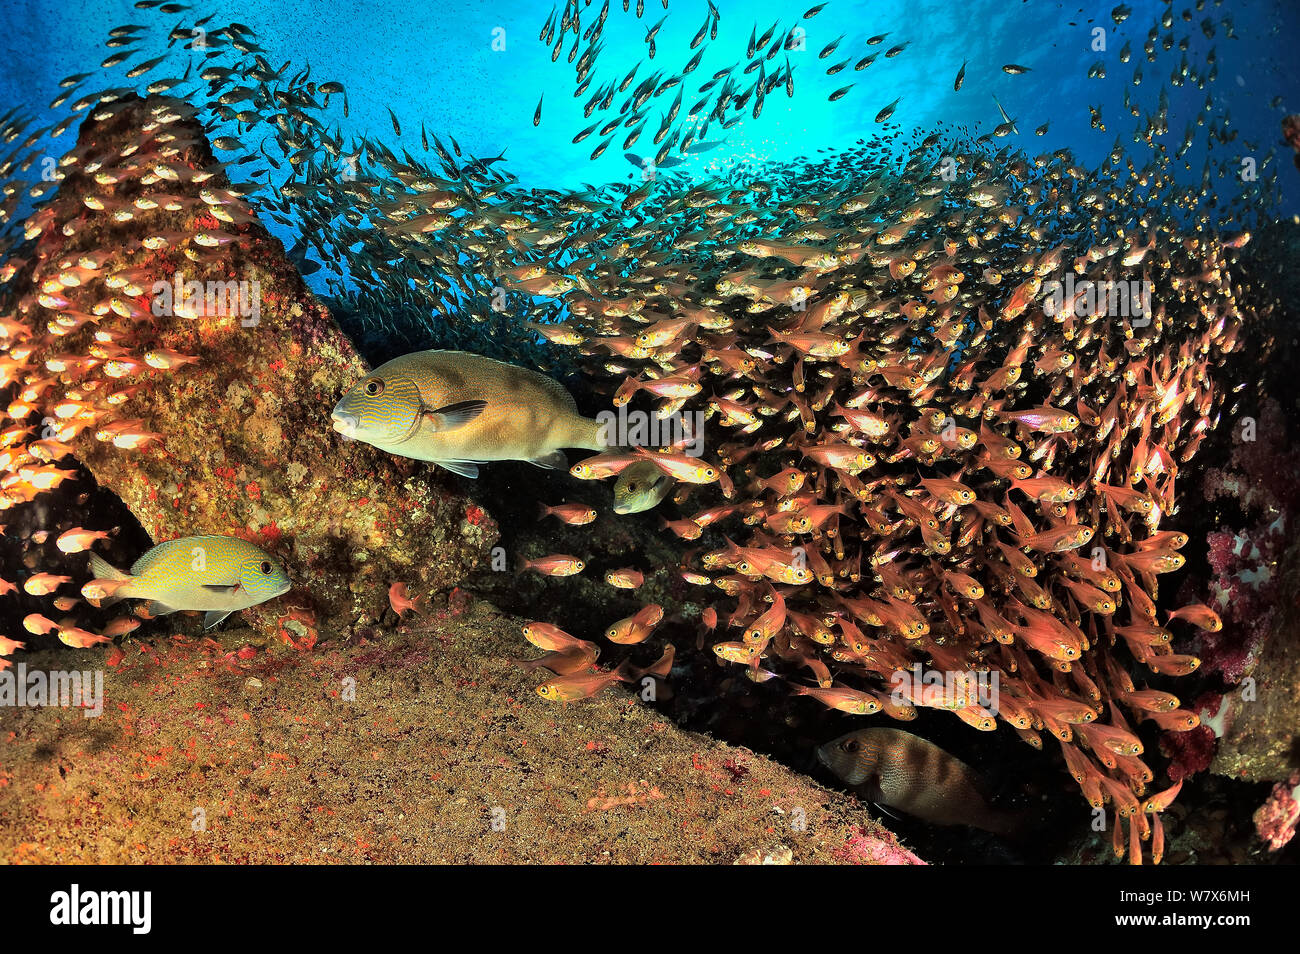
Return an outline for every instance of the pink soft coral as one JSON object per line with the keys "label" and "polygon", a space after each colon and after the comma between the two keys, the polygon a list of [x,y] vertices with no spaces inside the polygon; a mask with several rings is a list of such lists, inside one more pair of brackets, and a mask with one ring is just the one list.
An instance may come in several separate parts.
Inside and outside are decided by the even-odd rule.
{"label": "pink soft coral", "polygon": [[850,864],[895,865],[920,865],[925,863],[913,853],[902,847],[891,832],[882,837],[870,834],[865,828],[860,827],[855,830],[846,843],[833,853],[838,862]]}
{"label": "pink soft coral", "polygon": [[1264,636],[1269,632],[1280,593],[1274,569],[1292,535],[1296,508],[1300,501],[1300,456],[1285,439],[1286,425],[1280,405],[1271,400],[1264,404],[1250,440],[1243,440],[1244,427],[1238,422],[1233,431],[1234,446],[1228,466],[1207,471],[1202,487],[1206,501],[1233,497],[1247,522],[1242,528],[1217,530],[1207,535],[1208,551],[1207,558],[1214,575],[1211,585],[1214,605],[1225,622],[1221,632],[1200,634],[1197,650],[1205,672],[1218,672],[1229,686],[1240,682],[1249,672]]}
{"label": "pink soft coral", "polygon": [[1297,822],[1300,818],[1300,771],[1296,771],[1285,781],[1276,784],[1268,800],[1253,815],[1259,836],[1268,846],[1271,851],[1277,851],[1287,844],[1294,835]]}

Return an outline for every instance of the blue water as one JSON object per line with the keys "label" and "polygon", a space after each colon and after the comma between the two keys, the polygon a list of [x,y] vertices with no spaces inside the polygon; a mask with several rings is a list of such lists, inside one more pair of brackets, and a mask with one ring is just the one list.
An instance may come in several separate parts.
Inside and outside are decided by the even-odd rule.
{"label": "blue water", "polygon": [[[1111,2],[1096,3],[833,0],[813,20],[798,20],[811,3],[716,1],[722,20],[697,70],[688,78],[682,112],[695,101],[697,87],[717,70],[742,60],[752,27],[803,24],[807,49],[789,53],[795,69],[795,97],[775,90],[758,121],[747,117],[727,133],[724,147],[691,160],[691,173],[737,157],[787,159],[849,144],[881,130],[872,120],[880,107],[901,96],[893,122],[926,130],[947,122],[986,133],[1001,121],[992,96],[997,95],[1021,131],[997,144],[1022,145],[1031,155],[1067,146],[1087,165],[1095,165],[1134,124],[1120,102],[1138,64],[1147,76],[1134,93],[1150,112],[1179,55],[1177,48],[1148,65],[1141,49],[1148,28],[1167,5],[1159,0],[1132,0],[1133,15],[1118,27],[1110,19]],[[331,113],[343,132],[375,136],[420,155],[420,129],[455,137],[467,154],[492,157],[506,151],[509,172],[528,185],[563,187],[623,180],[635,172],[622,155],[623,128],[604,157],[588,160],[598,135],[574,146],[571,137],[588,124],[574,90],[574,66],[566,62],[572,32],[557,63],[537,37],[551,4],[481,0],[332,3],[308,0],[203,4],[171,16],[116,0],[2,0],[4,29],[0,31],[0,110],[18,104],[50,123],[65,115],[46,109],[64,75],[98,68],[109,27],[137,22],[157,29],[151,52],[174,23],[213,13],[212,26],[235,20],[254,28],[271,64],[311,65],[313,80],[338,79],[349,89],[350,117],[336,96]],[[1200,63],[1211,46],[1218,52],[1218,80],[1209,86],[1217,109],[1227,108],[1239,139],[1212,154],[1263,158],[1280,140],[1279,119],[1300,107],[1300,78],[1293,46],[1300,33],[1300,6],[1292,2],[1208,3],[1200,12],[1190,3],[1174,3],[1174,36],[1191,35],[1190,63]],[[660,0],[648,0],[642,22],[614,0],[591,91],[646,57],[645,28],[664,15]],[[705,19],[706,0],[671,0],[654,59],[642,65],[637,82],[656,68],[675,73],[690,59],[689,41]],[[1188,86],[1170,89],[1168,144],[1175,149],[1207,94]],[[1282,172],[1280,216],[1300,213],[1297,173],[1283,146],[1273,165]],[[824,75],[828,65],[874,51],[882,54],[865,71]],[[175,45],[172,60],[139,81],[115,78],[113,86],[183,73],[188,53]],[[649,141],[675,90],[658,100],[639,149],[655,151]],[[1107,132],[1090,129],[1088,105],[1100,105]],[[1205,153],[1198,147],[1186,157],[1198,182]],[[1107,66],[1107,79],[1087,79],[1084,73],[1099,59]],[[1105,29],[1106,52],[1092,51],[1094,25]],[[1126,38],[1135,47],[1131,63],[1122,66],[1117,55]],[[857,84],[843,100],[828,102],[828,93],[853,81]],[[1216,21],[1216,38],[1207,40],[1198,24],[1207,16]],[[391,106],[402,123],[403,137],[395,138],[386,109]],[[816,54],[843,32],[845,39],[824,61]],[[999,68],[1013,61],[1033,71],[1013,77]],[[903,40],[910,44],[901,55],[886,60],[884,50]],[[543,90],[545,97],[541,126],[533,127],[532,115]],[[598,1],[583,9],[583,30],[600,10]],[[953,76],[968,61],[964,87],[954,93]],[[1219,20],[1231,16],[1237,39],[1227,38]],[[889,33],[883,44],[866,47],[868,35]],[[1035,138],[1032,130],[1050,120],[1049,134]],[[1182,22],[1181,10],[1191,9],[1192,23]]]}

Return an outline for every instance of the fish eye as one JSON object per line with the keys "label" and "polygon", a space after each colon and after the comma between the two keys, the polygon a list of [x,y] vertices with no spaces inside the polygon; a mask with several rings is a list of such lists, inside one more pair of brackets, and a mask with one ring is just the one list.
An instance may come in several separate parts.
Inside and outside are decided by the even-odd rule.
{"label": "fish eye", "polygon": [[846,752],[857,752],[860,744],[854,739],[850,739],[844,743],[843,747]]}
{"label": "fish eye", "polygon": [[384,392],[384,385],[383,381],[376,379],[372,379],[365,384],[365,393],[370,396],[376,396]]}
{"label": "fish eye", "polygon": [[272,564],[268,561],[263,561],[260,565],[259,569],[263,575],[270,575],[272,571]]}

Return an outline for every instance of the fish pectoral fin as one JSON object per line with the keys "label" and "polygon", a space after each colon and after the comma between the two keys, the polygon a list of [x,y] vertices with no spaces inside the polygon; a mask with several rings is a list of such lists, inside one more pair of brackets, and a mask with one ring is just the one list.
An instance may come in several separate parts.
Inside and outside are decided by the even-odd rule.
{"label": "fish pectoral fin", "polygon": [[487,402],[480,400],[473,400],[454,403],[432,411],[426,410],[423,416],[425,421],[431,425],[436,431],[440,432],[463,426],[477,418],[487,406]]}
{"label": "fish pectoral fin", "polygon": [[906,820],[901,815],[896,814],[881,802],[872,798],[869,803],[877,810],[883,814],[893,819],[902,821]]}
{"label": "fish pectoral fin", "polygon": [[203,619],[203,626],[205,630],[212,629],[221,623],[233,611],[227,610],[213,610],[205,613]]}
{"label": "fish pectoral fin", "polygon": [[145,604],[146,612],[151,616],[158,616],[167,615],[176,612],[176,608],[169,606],[158,600],[153,600]]}
{"label": "fish pectoral fin", "polygon": [[460,476],[468,478],[476,478],[480,475],[476,462],[459,460],[439,460],[434,462],[439,466],[444,468]]}
{"label": "fish pectoral fin", "polygon": [[569,469],[567,458],[562,450],[558,449],[537,458],[529,459],[528,462],[536,466],[546,469],[565,470]]}
{"label": "fish pectoral fin", "polygon": [[202,584],[201,589],[217,595],[234,597],[240,589],[240,584],[223,585],[211,584]]}

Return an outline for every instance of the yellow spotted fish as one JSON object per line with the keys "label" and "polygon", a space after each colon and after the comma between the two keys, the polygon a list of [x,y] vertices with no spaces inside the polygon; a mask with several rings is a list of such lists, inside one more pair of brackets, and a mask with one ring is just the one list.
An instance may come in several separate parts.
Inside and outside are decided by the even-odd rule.
{"label": "yellow spotted fish", "polygon": [[605,449],[599,421],[581,416],[571,395],[557,382],[539,373],[472,353],[432,349],[396,358],[375,369],[344,395],[332,412],[334,429],[346,437],[359,440],[396,455],[435,463],[464,477],[478,477],[478,463],[506,460],[523,460],[545,468],[568,469],[562,448]]}
{"label": "yellow spotted fish", "polygon": [[204,628],[213,628],[232,612],[256,605],[281,595],[290,589],[291,583],[283,567],[257,546],[238,538],[220,535],[199,535],[167,541],[150,549],[133,564],[129,574],[118,570],[97,555],[91,554],[90,566],[97,579],[125,581],[104,601],[105,605],[128,598],[149,600],[148,611],[154,616],[180,611],[205,611]]}

